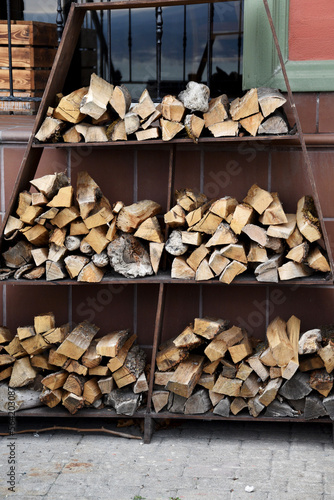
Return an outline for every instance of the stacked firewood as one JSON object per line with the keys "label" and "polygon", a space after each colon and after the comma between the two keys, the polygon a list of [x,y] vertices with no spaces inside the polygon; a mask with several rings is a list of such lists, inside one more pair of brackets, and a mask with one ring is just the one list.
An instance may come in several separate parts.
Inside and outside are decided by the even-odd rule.
{"label": "stacked firewood", "polygon": [[[114,331],[98,339],[94,338],[100,329],[93,324],[84,321],[71,330],[69,324],[56,328],[54,313],[49,313],[35,316],[33,325],[18,327],[15,336],[5,327],[0,327],[0,382],[9,378],[7,389],[19,390],[24,405],[22,409],[36,405],[36,395],[41,403],[51,408],[61,404],[72,414],[84,407],[101,408],[105,405],[114,407],[117,413],[132,415],[139,407],[148,388],[145,372],[146,362],[146,353],[136,344],[136,335],[127,330]],[[33,399],[29,388],[34,383],[35,396]],[[5,407],[0,406],[0,411],[5,411]]]}
{"label": "stacked firewood", "polygon": [[174,257],[171,267],[171,278],[183,279],[208,280],[217,277],[223,283],[231,283],[236,276],[248,270],[253,270],[257,281],[274,282],[306,277],[316,270],[325,273],[330,271],[330,266],[320,246],[316,243],[322,236],[313,200],[310,196],[304,196],[298,201],[296,214],[285,214],[277,193],[271,193],[254,184],[240,204],[234,197],[226,196],[220,199],[208,200],[206,196],[187,189],[176,192],[176,204],[164,217],[166,223],[173,229],[165,246],[166,251]]}
{"label": "stacked firewood", "polygon": [[74,190],[65,174],[57,173],[32,180],[31,184],[38,192],[23,191],[19,195],[18,206],[15,215],[9,216],[4,232],[4,237],[9,247],[2,255],[5,267],[1,271],[1,279],[12,277],[34,280],[44,277],[49,281],[70,278],[82,282],[100,282],[107,270],[113,270],[127,277],[147,276],[157,272],[164,245],[164,239],[156,216],[161,210],[160,205],[152,200],[143,200],[126,207],[121,200],[111,205],[99,187],[87,172],[79,172],[77,181],[76,204],[74,198]]}
{"label": "stacked firewood", "polygon": [[57,142],[62,141],[67,143],[123,141],[130,139],[141,141],[160,138],[164,141],[168,141],[179,135],[187,135],[195,142],[204,134],[220,137],[266,134],[287,134],[289,129],[285,114],[278,109],[287,101],[276,89],[265,88],[251,89],[241,98],[231,100],[224,94],[210,100],[210,89],[205,85],[191,81],[178,96],[166,95],[159,104],[155,105],[146,89],[142,92],[138,103],[133,103],[129,90],[123,85],[115,87],[95,74],[91,74],[90,87],[81,88],[65,96],[61,94],[57,96],[57,105],[48,109],[47,115],[36,135],[38,142]]}
{"label": "stacked firewood", "polygon": [[246,331],[222,319],[205,318],[196,318],[181,334],[160,346],[156,359],[157,370],[155,374],[152,400],[155,412],[166,410],[173,413],[202,414],[209,412],[225,417],[231,414],[236,415],[246,408],[253,417],[261,415],[272,417],[290,417],[301,416],[307,420],[327,415],[334,420],[334,394],[333,389],[334,349],[334,326],[311,330],[300,335],[300,320],[293,316],[286,322],[278,316],[270,323],[267,329],[266,342],[258,341],[248,336]]}

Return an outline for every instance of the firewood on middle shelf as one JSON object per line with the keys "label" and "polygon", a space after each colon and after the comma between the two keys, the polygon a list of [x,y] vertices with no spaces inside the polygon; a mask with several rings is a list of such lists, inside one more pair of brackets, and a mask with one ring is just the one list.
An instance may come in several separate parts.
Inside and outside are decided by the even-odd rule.
{"label": "firewood on middle shelf", "polygon": [[130,234],[124,233],[108,244],[107,251],[111,265],[115,271],[129,278],[141,276],[152,275],[153,271],[148,253],[140,242]]}
{"label": "firewood on middle shelf", "polygon": [[82,354],[86,351],[89,346],[91,341],[98,332],[99,328],[94,325],[89,323],[88,321],[84,321],[77,326],[72,331],[58,348],[57,352],[77,361]]}
{"label": "firewood on middle shelf", "polygon": [[267,336],[270,348],[274,358],[277,362],[278,366],[285,367],[294,356],[294,349],[289,340],[286,330],[287,324],[280,317],[276,317],[269,325],[267,329]]}
{"label": "firewood on middle shelf", "polygon": [[127,355],[124,363],[122,367],[117,370],[113,373],[113,377],[118,387],[121,388],[132,383],[136,381],[144,370],[146,362],[146,354],[139,346],[135,345],[129,351]]}
{"label": "firewood on middle shelf", "polygon": [[193,391],[193,390],[199,379],[202,372],[202,368],[204,361],[204,357],[199,355],[191,354],[186,360],[181,362],[178,366],[172,377],[167,384],[166,388],[172,392],[181,396],[189,398]]}
{"label": "firewood on middle shelf", "polygon": [[161,210],[161,206],[157,203],[151,200],[144,200],[128,206],[124,206],[119,213],[117,217],[117,226],[121,231],[128,232],[132,232],[140,226],[145,220],[158,214]]}
{"label": "firewood on middle shelf", "polygon": [[80,109],[81,113],[86,114],[90,116],[95,119],[99,119],[103,115],[107,108],[107,105],[112,95],[114,86],[104,80],[100,77],[93,73],[90,80],[90,85],[87,93],[82,100]]}

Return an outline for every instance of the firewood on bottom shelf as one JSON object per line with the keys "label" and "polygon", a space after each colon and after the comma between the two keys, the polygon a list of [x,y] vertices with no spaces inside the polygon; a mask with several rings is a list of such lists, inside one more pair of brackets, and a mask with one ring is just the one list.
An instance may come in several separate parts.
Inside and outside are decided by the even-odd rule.
{"label": "firewood on bottom shelf", "polygon": [[135,232],[134,236],[140,238],[150,241],[158,243],[163,243],[164,239],[162,234],[160,225],[156,216],[150,217],[140,224]]}
{"label": "firewood on bottom shelf", "polygon": [[10,388],[22,387],[29,384],[34,380],[38,372],[32,367],[30,362],[29,357],[24,357],[16,360],[14,364],[9,383],[8,384]]}
{"label": "firewood on bottom shelf", "polygon": [[204,357],[199,355],[191,354],[186,360],[181,362],[178,366],[172,377],[167,384],[166,389],[179,395],[188,398],[190,397],[201,375],[204,361]]}
{"label": "firewood on bottom shelf", "polygon": [[74,373],[70,373],[67,378],[63,386],[63,389],[68,392],[72,393],[78,396],[82,396],[83,391],[84,389],[85,379],[81,376],[78,375]]}
{"label": "firewood on bottom shelf", "polygon": [[268,229],[267,230],[267,235],[272,237],[281,238],[287,240],[292,234],[296,226],[296,215],[294,214],[286,214],[287,222],[285,223],[280,224],[276,225],[270,225]]}
{"label": "firewood on bottom shelf", "polygon": [[294,375],[297,370],[299,366],[299,359],[298,357],[300,329],[300,321],[296,316],[291,316],[287,323],[287,334],[294,351],[294,355],[288,363],[282,370],[282,377],[285,379],[290,379]]}
{"label": "firewood on bottom shelf", "polygon": [[233,396],[238,397],[240,394],[240,390],[243,383],[242,380],[237,379],[233,379],[227,378],[221,375],[220,375],[217,380],[212,390],[215,392],[229,396]]}
{"label": "firewood on bottom shelf", "polygon": [[211,408],[211,402],[207,390],[203,389],[192,394],[187,400],[184,407],[184,415],[191,414],[203,414],[208,412]]}
{"label": "firewood on bottom shelf", "polygon": [[278,269],[281,264],[283,260],[283,254],[276,254],[257,266],[254,271],[255,276],[257,281],[268,282],[278,282],[279,278],[278,277]]}
{"label": "firewood on bottom shelf", "polygon": [[244,398],[251,398],[256,396],[260,390],[261,384],[258,377],[257,376],[253,371],[243,382],[240,391],[240,396]]}
{"label": "firewood on bottom shelf", "polygon": [[72,393],[64,393],[62,397],[62,403],[68,411],[72,414],[74,414],[78,412],[84,405],[84,399],[80,396],[78,396]]}
{"label": "firewood on bottom shelf", "polygon": [[86,376],[88,372],[88,368],[83,365],[82,365],[75,360],[71,359],[67,359],[63,365],[62,367],[68,372],[71,373],[76,373],[80,375]]}
{"label": "firewood on bottom shelf", "polygon": [[249,407],[248,406],[247,402],[243,398],[239,397],[237,397],[233,399],[230,406],[230,410],[233,415],[236,415],[245,408]]}
{"label": "firewood on bottom shelf", "polygon": [[153,275],[153,270],[148,253],[142,244],[135,238],[131,235],[125,233],[111,241],[106,249],[109,257],[111,265],[117,273],[118,272],[128,278],[132,278],[140,276]]}
{"label": "firewood on bottom shelf", "polygon": [[154,409],[155,412],[158,413],[163,409],[165,408],[168,402],[169,395],[169,391],[159,390],[157,390],[152,392],[152,401]]}
{"label": "firewood on bottom shelf", "polygon": [[133,387],[133,392],[136,394],[142,393],[148,391],[149,388],[145,373],[143,372],[138,378]]}
{"label": "firewood on bottom shelf", "polygon": [[230,410],[231,400],[229,397],[224,397],[224,398],[220,400],[218,404],[214,407],[213,413],[227,418],[230,414]]}
{"label": "firewood on bottom shelf", "polygon": [[288,222],[288,220],[284,211],[282,205],[276,192],[272,192],[271,195],[273,198],[272,202],[259,218],[259,222],[260,222],[264,225],[273,225],[284,224]]}
{"label": "firewood on bottom shelf", "polygon": [[322,395],[327,397],[331,391],[333,387],[333,375],[326,372],[326,370],[316,370],[311,373],[310,378],[310,386]]}
{"label": "firewood on bottom shelf", "polygon": [[49,389],[45,389],[42,393],[40,397],[41,402],[51,408],[53,408],[59,404],[62,400],[62,396],[63,392],[62,389],[51,390]]}
{"label": "firewood on bottom shelf", "polygon": [[263,382],[267,380],[269,377],[269,371],[260,360],[260,353],[256,353],[256,354],[247,358],[247,362],[253,370]]}
{"label": "firewood on bottom shelf", "polygon": [[334,421],[334,394],[323,399],[323,404],[326,409],[327,413],[332,421],[333,419]]}
{"label": "firewood on bottom shelf", "polygon": [[41,382],[46,387],[51,390],[59,389],[59,388],[63,387],[64,384],[66,380],[69,375],[65,370],[60,370],[60,371],[52,373],[43,378]]}
{"label": "firewood on bottom shelf", "polygon": [[323,368],[324,366],[323,360],[317,355],[310,355],[312,356],[307,356],[300,359],[299,366],[299,370],[302,372],[311,371],[316,369]]}
{"label": "firewood on bottom shelf", "polygon": [[0,381],[4,380],[11,377],[12,372],[13,368],[14,367],[10,366],[0,371]]}
{"label": "firewood on bottom shelf", "polygon": [[286,322],[279,317],[276,317],[269,325],[267,329],[267,337],[270,349],[274,358],[277,362],[278,366],[285,367],[293,357],[295,353],[287,334],[287,327]]}
{"label": "firewood on bottom shelf", "polygon": [[306,397],[312,390],[309,384],[310,377],[308,374],[297,371],[295,375],[289,380],[284,383],[279,390],[279,394],[288,400],[298,400]]}
{"label": "firewood on bottom shelf", "polygon": [[85,405],[90,405],[94,403],[94,402],[102,397],[102,394],[98,385],[97,380],[96,378],[92,378],[84,383],[83,391],[82,396],[84,400]]}
{"label": "firewood on bottom shelf", "polygon": [[309,354],[316,353],[321,347],[322,337],[320,329],[312,329],[302,334],[299,339],[298,346],[299,354]]}
{"label": "firewood on bottom shelf", "polygon": [[236,378],[238,378],[244,381],[247,379],[252,372],[253,370],[247,363],[243,362],[239,365],[236,375]]}
{"label": "firewood on bottom shelf", "polygon": [[173,375],[173,372],[162,372],[156,371],[154,375],[154,384],[158,386],[166,386],[168,382]]}
{"label": "firewood on bottom shelf", "polygon": [[239,241],[227,223],[221,222],[223,223],[220,223],[215,232],[209,240],[205,245],[207,247],[222,245],[236,244]]}
{"label": "firewood on bottom shelf", "polygon": [[104,396],[104,394],[109,394],[115,387],[115,382],[112,376],[107,377],[101,378],[97,381],[97,382],[101,392]]}
{"label": "firewood on bottom shelf", "polygon": [[328,373],[331,373],[334,369],[334,343],[330,340],[328,344],[326,346],[319,349],[318,354],[322,360]]}
{"label": "firewood on bottom shelf", "polygon": [[231,229],[233,230],[235,234],[240,234],[244,226],[251,223],[254,214],[254,210],[249,204],[242,203],[237,206],[234,211],[232,219],[230,225]]}
{"label": "firewood on bottom shelf", "polygon": [[144,370],[146,361],[146,354],[138,345],[131,347],[127,355],[124,365],[113,373],[113,377],[118,387],[121,388],[127,385],[136,381]]}
{"label": "firewood on bottom shelf", "polygon": [[265,407],[259,400],[259,396],[257,394],[257,396],[248,400],[248,407],[250,415],[254,417],[257,417]]}
{"label": "firewood on bottom shelf", "polygon": [[114,408],[117,414],[133,416],[137,410],[141,402],[142,398],[142,394],[134,394],[131,389],[115,389],[108,394],[104,396],[104,402],[106,406],[110,406]]}
{"label": "firewood on bottom shelf", "polygon": [[177,204],[164,214],[164,222],[169,225],[168,226],[172,228],[176,228],[184,225],[185,223],[185,216],[186,214],[184,210],[181,206]]}
{"label": "firewood on bottom shelf", "polygon": [[24,241],[20,241],[17,243],[2,254],[5,262],[6,267],[16,269],[32,261],[32,255],[31,253],[32,249],[32,245],[29,243]]}
{"label": "firewood on bottom shelf", "polygon": [[216,381],[216,375],[214,374],[210,374],[202,373],[199,379],[197,384],[209,390],[212,390],[214,385]]}

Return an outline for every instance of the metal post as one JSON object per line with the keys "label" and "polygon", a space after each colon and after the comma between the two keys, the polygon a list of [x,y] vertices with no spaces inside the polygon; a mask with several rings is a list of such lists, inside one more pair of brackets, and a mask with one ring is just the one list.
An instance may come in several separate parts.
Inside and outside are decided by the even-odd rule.
{"label": "metal post", "polygon": [[64,25],[64,20],[62,10],[61,0],[57,0],[57,15],[56,19],[57,29],[57,38],[58,44],[60,43],[63,31]]}
{"label": "metal post", "polygon": [[9,70],[9,79],[10,97],[13,97],[13,76],[12,59],[12,55],[11,34],[11,15],[10,0],[7,0],[7,15],[8,35],[8,50]]}
{"label": "metal post", "polygon": [[186,5],[184,5],[184,22],[183,41],[183,82],[185,85],[186,79],[186,56],[187,38],[187,18],[186,13],[187,15]]}
{"label": "metal post", "polygon": [[157,88],[157,98],[160,99],[161,74],[161,51],[162,41],[163,29],[162,8],[160,7],[156,7],[156,66]]}
{"label": "metal post", "polygon": [[129,80],[131,83],[132,79],[132,26],[131,9],[129,9],[129,15],[128,19],[129,21],[128,36],[128,40],[129,58]]}
{"label": "metal post", "polygon": [[208,16],[207,37],[207,86],[210,88],[212,72],[212,40],[213,21],[214,7],[213,3],[209,3],[211,4],[208,4]]}

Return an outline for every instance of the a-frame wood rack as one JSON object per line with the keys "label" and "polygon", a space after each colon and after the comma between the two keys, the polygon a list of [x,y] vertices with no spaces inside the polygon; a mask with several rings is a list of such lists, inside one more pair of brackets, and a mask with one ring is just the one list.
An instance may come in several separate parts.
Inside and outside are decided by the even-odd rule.
{"label": "a-frame wood rack", "polygon": [[[42,123],[49,106],[53,105],[55,95],[62,91],[80,33],[81,28],[86,12],[104,10],[134,9],[212,3],[214,0],[117,0],[113,2],[80,4],[72,3],[68,18],[35,122],[31,137],[28,143],[19,172],[2,225],[0,237],[0,249],[4,245],[3,234],[8,218],[14,212],[19,193],[29,187],[29,181],[34,178],[44,147],[81,148],[81,144],[36,144],[34,138]],[[263,0],[264,5],[279,58],[288,94],[288,98],[296,124],[297,134],[288,136],[246,137],[224,138],[201,138],[199,144],[229,144],[255,140],[269,144],[300,145],[303,156],[304,173],[309,181],[321,226],[323,237],[331,268],[331,272],[327,280],[315,278],[308,278],[292,281],[301,285],[332,285],[334,272],[333,258],[324,221],[315,178],[296,107],[267,0]],[[112,278],[101,283],[123,283],[132,284],[159,283],[159,289],[152,351],[150,383],[146,410],[134,416],[145,420],[145,441],[149,442],[151,436],[153,420],[157,418],[198,418],[204,420],[228,420],[228,418],[220,417],[211,413],[203,415],[178,415],[165,412],[156,414],[151,411],[151,403],[156,356],[162,328],[166,290],[166,286],[175,283],[190,283],[185,280],[172,280],[167,273],[162,273],[155,277],[138,279]],[[190,139],[176,139],[169,142],[169,178],[167,190],[167,211],[172,205],[176,153],[178,144],[191,143]],[[57,409],[40,408],[19,412],[18,416],[43,416],[54,417],[71,415]],[[143,143],[128,141],[123,143],[91,143],[91,147],[127,148],[132,147],[140,148]],[[83,410],[76,417],[121,417],[106,411]],[[11,284],[37,284],[49,285],[55,282],[38,281],[10,280]],[[253,279],[241,278],[234,285],[262,285]],[[144,142],[145,147],[159,148],[162,143],[159,139]],[[77,281],[63,280],[56,284],[68,285],[77,284]],[[235,416],[233,420],[254,420],[249,416]],[[303,419],[280,418],[279,421],[304,421]],[[269,421],[274,419],[263,417],[256,417],[260,421]],[[223,286],[214,281],[207,284]],[[330,419],[320,419],[321,422],[330,422]],[[280,281],[279,286],[287,283]],[[228,0],[215,0],[221,2]]]}

